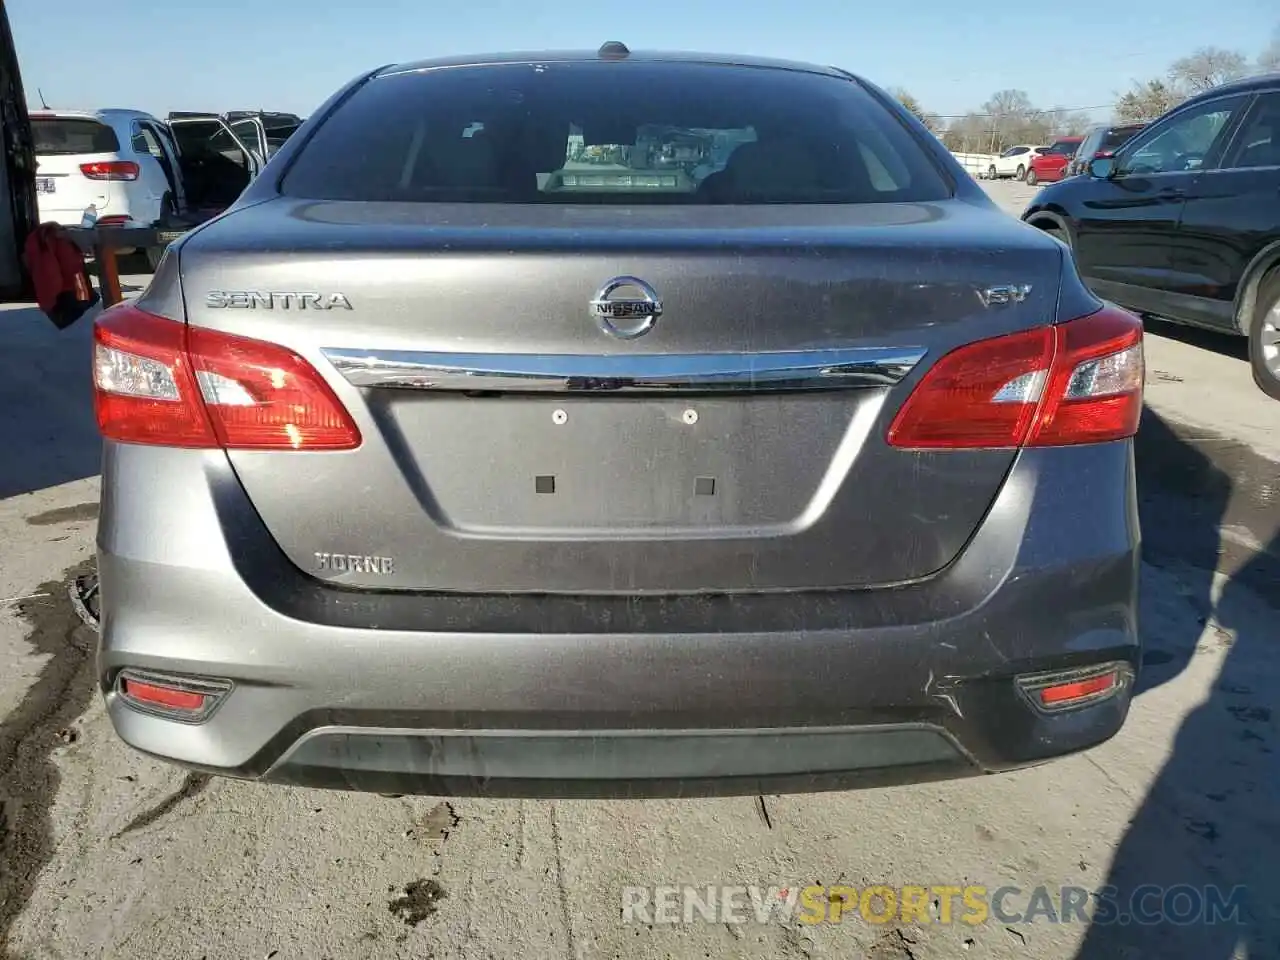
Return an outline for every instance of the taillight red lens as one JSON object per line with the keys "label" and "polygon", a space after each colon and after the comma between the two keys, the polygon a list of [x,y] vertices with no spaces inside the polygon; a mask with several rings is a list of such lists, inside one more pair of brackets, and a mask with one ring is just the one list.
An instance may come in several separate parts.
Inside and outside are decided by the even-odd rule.
{"label": "taillight red lens", "polygon": [[284,347],[248,338],[197,328],[146,313],[130,304],[121,304],[101,313],[95,325],[95,402],[99,427],[105,438],[126,442],[181,447],[287,450],[342,450],[358,447],[362,439],[355,423],[319,373],[303,358]]}
{"label": "taillight red lens", "polygon": [[80,170],[82,175],[91,180],[107,181],[133,181],[138,178],[140,171],[139,165],[131,161],[102,161],[80,164]]}
{"label": "taillight red lens", "polygon": [[1109,306],[1089,316],[1050,327],[1043,327],[969,344],[942,357],[921,379],[891,424],[887,438],[891,446],[914,449],[962,449],[1068,445],[1126,438],[1135,435],[1141,414],[1144,371],[1141,321],[1125,311]]}
{"label": "taillight red lens", "polygon": [[95,405],[100,432],[104,437],[125,442],[183,447],[217,447],[217,441],[207,417],[184,346],[186,325],[145,313],[129,304],[121,304],[102,312],[95,323],[94,375]]}
{"label": "taillight red lens", "polygon": [[1108,307],[1093,314],[1055,327],[1057,341],[1054,362],[1036,421],[1026,443],[1030,446],[1053,446],[1106,441],[1131,437],[1138,431],[1142,408],[1145,371],[1141,320],[1120,308]]}
{"label": "taillight red lens", "polygon": [[887,439],[892,446],[919,448],[1006,447],[1021,445],[1034,418],[1037,399],[1052,358],[1053,340],[1051,328],[1044,327],[962,346],[941,358],[919,383],[891,425]]}

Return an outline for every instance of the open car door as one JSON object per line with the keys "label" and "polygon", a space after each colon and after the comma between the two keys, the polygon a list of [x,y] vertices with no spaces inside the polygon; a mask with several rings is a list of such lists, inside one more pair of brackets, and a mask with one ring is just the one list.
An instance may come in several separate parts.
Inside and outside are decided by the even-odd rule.
{"label": "open car door", "polygon": [[240,138],[221,117],[211,114],[171,114],[168,119],[168,126],[180,152],[179,161],[183,177],[188,206],[195,211],[221,210],[232,204],[248,184],[260,171],[264,163],[263,158]]}

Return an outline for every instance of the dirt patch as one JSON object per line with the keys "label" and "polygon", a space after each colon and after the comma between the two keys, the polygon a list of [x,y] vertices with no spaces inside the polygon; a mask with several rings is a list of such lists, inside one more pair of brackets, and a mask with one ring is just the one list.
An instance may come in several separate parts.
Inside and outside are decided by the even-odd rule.
{"label": "dirt patch", "polygon": [[436,880],[427,878],[413,881],[403,888],[403,895],[391,900],[388,905],[390,913],[401,918],[406,925],[416,926],[437,912],[439,908],[439,901],[447,897],[447,892]]}
{"label": "dirt patch", "polygon": [[461,821],[450,802],[440,802],[419,817],[414,818],[411,826],[406,834],[409,838],[427,842],[444,842]]}
{"label": "dirt patch", "polygon": [[900,929],[894,929],[877,938],[870,948],[867,954],[867,960],[916,960],[917,956],[914,949],[918,942],[917,938],[914,933]]}
{"label": "dirt patch", "polygon": [[9,960],[8,938],[10,927],[31,896],[40,870],[49,862],[54,852],[50,811],[61,779],[51,758],[53,751],[69,747],[61,732],[68,730],[89,705],[94,689],[94,653],[97,637],[74,610],[67,592],[66,581],[93,570],[93,560],[86,560],[67,570],[61,577],[38,586],[35,596],[22,600],[16,611],[32,628],[28,640],[34,653],[48,658],[20,704],[0,724],[0,960]]}
{"label": "dirt patch", "polygon": [[97,520],[99,515],[99,504],[95,502],[88,502],[70,506],[57,508],[27,517],[26,521],[29,525],[40,526],[45,526],[71,522],[80,522]]}

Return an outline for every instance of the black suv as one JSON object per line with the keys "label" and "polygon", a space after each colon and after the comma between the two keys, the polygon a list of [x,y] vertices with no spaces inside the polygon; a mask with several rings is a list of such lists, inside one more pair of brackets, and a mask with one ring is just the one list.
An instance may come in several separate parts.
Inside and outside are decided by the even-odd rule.
{"label": "black suv", "polygon": [[1091,128],[1064,172],[1064,177],[1076,176],[1087,172],[1089,160],[1106,157],[1112,157],[1117,149],[1145,128],[1145,122],[1123,125],[1098,125]]}
{"label": "black suv", "polygon": [[1097,294],[1140,313],[1247,336],[1254,379],[1267,394],[1280,400],[1280,73],[1227,84],[1197,96],[1159,118],[1110,157],[1089,160],[1088,174],[1047,186],[1031,202],[1021,219],[1053,234],[1073,248],[1079,270]]}

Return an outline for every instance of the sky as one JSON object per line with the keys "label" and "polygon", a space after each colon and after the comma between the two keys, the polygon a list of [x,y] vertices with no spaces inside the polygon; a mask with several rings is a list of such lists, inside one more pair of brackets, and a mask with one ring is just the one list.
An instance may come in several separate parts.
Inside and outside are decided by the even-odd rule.
{"label": "sky", "polygon": [[279,110],[306,115],[353,76],[380,65],[442,55],[513,50],[594,49],[607,40],[621,40],[632,48],[693,50],[784,57],[841,66],[886,87],[904,86],[931,112],[955,116],[976,108],[996,89],[1022,88],[1039,108],[1084,108],[1100,119],[1110,115],[1110,106],[1134,81],[1163,74],[1172,61],[1206,44],[1236,49],[1253,59],[1280,25],[1277,0],[1109,0],[973,3],[950,0],[743,0],[701,4],[691,0],[416,0],[359,0],[227,0],[206,6],[199,0],[110,0],[9,0],[6,4],[29,102],[39,108],[41,95],[51,108],[136,108],[162,116],[171,110]]}

